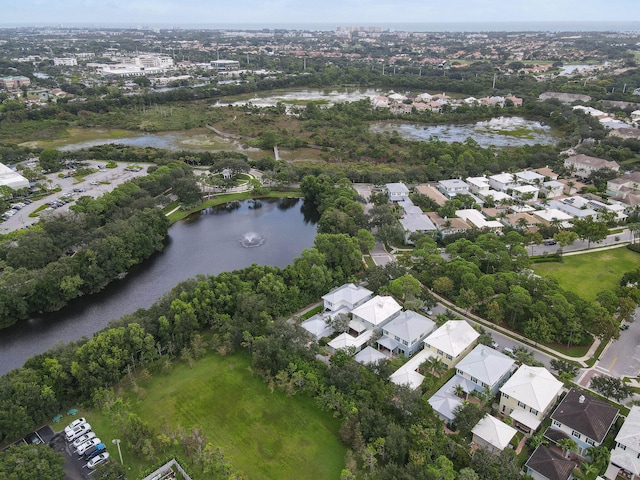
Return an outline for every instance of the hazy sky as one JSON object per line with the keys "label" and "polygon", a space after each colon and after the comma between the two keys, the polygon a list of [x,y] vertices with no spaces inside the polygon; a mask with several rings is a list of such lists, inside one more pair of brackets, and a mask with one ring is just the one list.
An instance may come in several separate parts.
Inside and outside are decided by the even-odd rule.
{"label": "hazy sky", "polygon": [[584,21],[640,21],[640,0],[394,0],[179,0],[0,0],[0,24],[58,24],[63,23],[143,25],[165,24],[176,25],[199,24],[253,24],[318,23],[368,25],[399,23],[481,22]]}

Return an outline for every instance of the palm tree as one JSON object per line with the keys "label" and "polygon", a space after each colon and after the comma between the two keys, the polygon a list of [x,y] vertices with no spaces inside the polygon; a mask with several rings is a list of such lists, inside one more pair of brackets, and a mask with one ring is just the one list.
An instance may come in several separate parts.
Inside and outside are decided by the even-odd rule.
{"label": "palm tree", "polygon": [[573,440],[569,438],[564,438],[556,442],[557,446],[561,448],[564,452],[565,457],[568,457],[570,453],[576,446],[576,442]]}
{"label": "palm tree", "polygon": [[467,392],[466,392],[461,384],[459,384],[454,387],[454,392],[457,396],[466,400],[467,398]]}
{"label": "palm tree", "polygon": [[598,447],[591,447],[587,449],[586,453],[586,457],[590,459],[590,463],[596,465],[601,469],[608,465],[610,458],[610,450],[602,445]]}
{"label": "palm tree", "polygon": [[446,372],[448,367],[443,361],[433,355],[422,364],[426,366],[427,371],[428,371],[433,375],[439,377]]}

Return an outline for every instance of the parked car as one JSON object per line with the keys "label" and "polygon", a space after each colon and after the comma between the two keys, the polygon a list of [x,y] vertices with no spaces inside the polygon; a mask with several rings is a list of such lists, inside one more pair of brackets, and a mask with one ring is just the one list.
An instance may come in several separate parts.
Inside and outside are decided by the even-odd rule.
{"label": "parked car", "polygon": [[630,326],[630,324],[626,322],[625,322],[621,324],[619,328],[621,329],[619,330],[627,330]]}
{"label": "parked car", "polygon": [[24,440],[29,444],[40,444],[44,443],[44,442],[41,437],[36,433],[38,432],[33,432],[25,437]]}
{"label": "parked car", "polygon": [[514,353],[513,349],[509,347],[505,347],[503,350],[503,353],[508,354],[506,355],[513,356],[514,354]]}
{"label": "parked car", "polygon": [[554,240],[550,239],[546,240],[544,240],[543,245],[548,246],[552,246],[557,244],[558,243]]}
{"label": "parked car", "polygon": [[87,450],[84,454],[84,459],[87,461],[96,456],[106,451],[106,447],[104,443],[100,443],[96,445]]}
{"label": "parked car", "polygon": [[101,438],[96,437],[84,442],[84,443],[78,446],[77,450],[78,456],[82,456],[89,452],[94,450],[98,445],[102,443],[100,439]]}
{"label": "parked car", "polygon": [[104,452],[96,456],[87,463],[87,468],[92,469],[93,469],[100,464],[108,460],[109,456],[109,452]]}
{"label": "parked car", "polygon": [[65,427],[65,434],[66,434],[71,431],[76,427],[81,425],[87,423],[85,418],[82,417],[75,420]]}
{"label": "parked car", "polygon": [[96,436],[95,432],[91,431],[79,437],[75,440],[73,441],[72,446],[76,449],[84,443],[96,437]]}
{"label": "parked car", "polygon": [[67,441],[71,442],[80,436],[81,436],[91,431],[91,427],[89,423],[84,423],[72,429],[70,433],[66,433]]}
{"label": "parked car", "polygon": [[493,349],[498,350],[499,350],[500,345],[497,342],[493,341],[492,340],[491,346]]}

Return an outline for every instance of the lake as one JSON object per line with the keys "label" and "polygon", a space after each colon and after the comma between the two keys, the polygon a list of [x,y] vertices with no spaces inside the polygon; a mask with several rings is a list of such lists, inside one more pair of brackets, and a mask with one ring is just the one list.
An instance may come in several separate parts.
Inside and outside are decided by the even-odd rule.
{"label": "lake", "polygon": [[284,267],[292,262],[306,248],[313,246],[316,232],[315,222],[306,213],[301,198],[237,202],[228,206],[207,209],[171,226],[165,249],[142,264],[134,267],[124,279],[111,284],[103,292],[76,300],[60,311],[38,317],[2,330],[0,337],[0,374],[21,366],[29,357],[44,352],[57,344],[91,336],[108,325],[113,320],[142,308],[146,308],[180,282],[200,274],[213,275],[246,267],[254,263]]}

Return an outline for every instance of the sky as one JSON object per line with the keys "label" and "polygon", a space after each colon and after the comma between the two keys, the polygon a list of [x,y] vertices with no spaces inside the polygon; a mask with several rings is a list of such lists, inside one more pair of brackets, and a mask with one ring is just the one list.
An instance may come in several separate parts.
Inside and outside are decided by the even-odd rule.
{"label": "sky", "polygon": [[640,0],[323,0],[0,0],[0,25],[63,25],[80,24],[84,25],[163,26],[238,24],[272,25],[277,24],[324,24],[369,26],[399,23],[505,22],[640,22]]}

